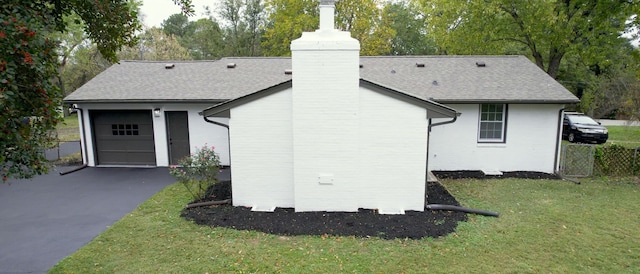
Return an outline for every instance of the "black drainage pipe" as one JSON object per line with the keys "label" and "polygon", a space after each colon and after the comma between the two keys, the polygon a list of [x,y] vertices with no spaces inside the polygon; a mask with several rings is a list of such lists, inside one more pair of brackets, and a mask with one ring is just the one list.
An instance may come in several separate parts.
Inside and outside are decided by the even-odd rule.
{"label": "black drainage pipe", "polygon": [[499,213],[482,210],[467,208],[459,206],[448,205],[438,204],[429,204],[425,207],[430,210],[437,210],[456,211],[477,214],[486,216],[499,217]]}

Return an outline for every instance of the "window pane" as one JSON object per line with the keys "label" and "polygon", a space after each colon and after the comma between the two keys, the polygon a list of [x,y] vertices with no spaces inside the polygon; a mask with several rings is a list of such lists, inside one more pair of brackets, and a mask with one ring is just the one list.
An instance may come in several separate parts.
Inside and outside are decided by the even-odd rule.
{"label": "window pane", "polygon": [[502,141],[504,138],[504,134],[503,130],[505,113],[505,105],[501,104],[482,104],[480,108],[481,109],[479,125],[479,140],[490,141]]}

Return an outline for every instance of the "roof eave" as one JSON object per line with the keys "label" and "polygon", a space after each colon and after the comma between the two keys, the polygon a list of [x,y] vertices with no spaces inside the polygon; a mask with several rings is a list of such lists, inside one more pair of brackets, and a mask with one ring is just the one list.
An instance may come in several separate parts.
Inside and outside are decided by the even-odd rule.
{"label": "roof eave", "polygon": [[443,104],[471,104],[492,103],[515,104],[573,104],[581,102],[579,99],[535,99],[537,100],[529,99],[431,99],[434,101]]}
{"label": "roof eave", "polygon": [[416,97],[405,92],[400,91],[366,79],[360,78],[360,84],[372,90],[402,101],[422,107],[427,109],[429,119],[430,118],[451,118],[459,116],[459,112],[452,108],[435,101]]}
{"label": "roof eave", "polygon": [[239,97],[235,99],[225,101],[199,112],[200,115],[207,117],[224,117],[229,118],[230,113],[229,111],[230,109],[267,96],[287,89],[292,87],[292,80],[289,80],[278,84],[249,94],[244,96]]}
{"label": "roof eave", "polygon": [[80,99],[65,99],[62,103],[73,104],[83,104],[87,103],[96,104],[102,104],[125,103],[215,103],[220,103],[228,100],[222,99],[92,99],[88,100]]}

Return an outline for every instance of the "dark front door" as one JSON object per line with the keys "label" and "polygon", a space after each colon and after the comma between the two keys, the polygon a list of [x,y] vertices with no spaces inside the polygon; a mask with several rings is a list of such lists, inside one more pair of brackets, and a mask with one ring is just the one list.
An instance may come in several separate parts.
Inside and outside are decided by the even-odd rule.
{"label": "dark front door", "polygon": [[185,111],[165,111],[168,141],[168,147],[170,164],[177,164],[180,159],[190,154],[189,132],[188,121],[188,113]]}
{"label": "dark front door", "polygon": [[90,115],[92,118],[93,131],[95,144],[96,160],[99,165],[155,165],[156,163],[153,126],[151,110],[91,110]]}

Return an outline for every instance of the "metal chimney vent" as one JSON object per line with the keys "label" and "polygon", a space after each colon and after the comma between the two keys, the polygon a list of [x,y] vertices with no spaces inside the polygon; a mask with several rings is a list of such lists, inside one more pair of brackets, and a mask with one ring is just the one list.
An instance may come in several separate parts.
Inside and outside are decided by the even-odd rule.
{"label": "metal chimney vent", "polygon": [[175,67],[175,64],[171,63],[167,64],[165,64],[165,69],[171,69]]}
{"label": "metal chimney vent", "polygon": [[486,64],[484,62],[480,61],[478,61],[477,63],[476,61],[476,66],[479,67],[486,67]]}
{"label": "metal chimney vent", "polygon": [[227,66],[227,68],[235,68],[236,66],[236,64],[234,63],[228,63]]}

